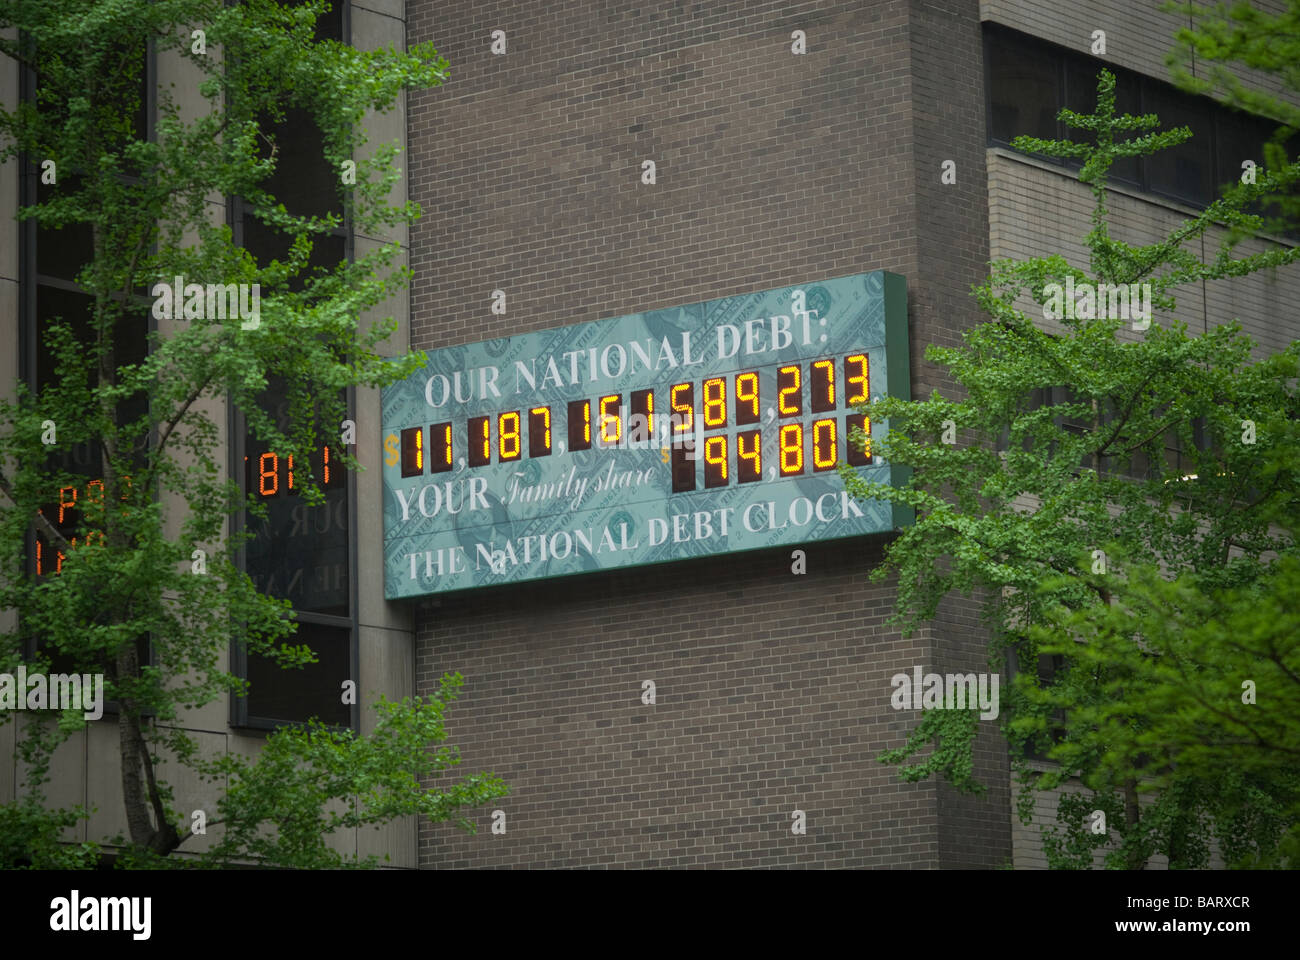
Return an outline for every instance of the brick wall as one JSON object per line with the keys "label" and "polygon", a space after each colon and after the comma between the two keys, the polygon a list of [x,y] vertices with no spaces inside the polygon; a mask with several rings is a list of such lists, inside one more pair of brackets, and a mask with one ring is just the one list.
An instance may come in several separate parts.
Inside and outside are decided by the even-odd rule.
{"label": "brick wall", "polygon": [[[942,384],[919,358],[927,342],[952,342],[973,316],[967,292],[987,260],[986,186],[978,4],[967,2],[578,2],[563,4],[408,2],[408,42],[432,41],[451,62],[451,83],[409,101],[410,192],[426,214],[411,234],[411,346],[426,349],[876,269],[908,277],[915,392]],[[444,670],[460,670],[468,681],[448,725],[468,770],[491,769],[511,783],[506,836],[492,836],[485,810],[473,838],[440,824],[420,827],[421,866],[966,866],[999,864],[1010,856],[1005,759],[991,728],[980,741],[981,775],[994,787],[984,798],[955,798],[933,784],[904,785],[874,757],[902,742],[917,716],[889,709],[889,676],[917,665],[941,671],[985,669],[983,639],[968,600],[947,605],[931,628],[906,641],[885,624],[894,590],[865,582],[880,557],[881,537],[809,546],[807,576],[791,575],[789,551],[770,551],[465,593],[419,616],[416,686],[426,690]],[[958,161],[958,185],[940,185],[941,160]],[[490,291],[507,291],[507,315],[489,313]],[[807,31],[808,54],[789,53],[793,29]],[[507,55],[488,52],[494,29],[507,31]],[[657,185],[639,183],[643,159],[657,162]],[[789,831],[795,808],[808,814],[807,836]],[[641,682],[657,683],[658,704],[641,704]]]}
{"label": "brick wall", "polygon": [[[989,256],[988,200],[984,145],[986,141],[981,30],[974,3],[915,3],[911,9],[912,97],[918,258],[913,331],[913,393],[921,398],[936,390],[956,399],[964,394],[942,368],[925,362],[921,355],[925,345],[960,346],[962,330],[983,319],[969,287],[985,278]],[[986,867],[1002,865],[1010,856],[1010,828],[1004,813],[1009,802],[1007,750],[996,720],[981,722],[974,757],[987,792],[979,796],[961,795],[943,783],[938,788],[941,867]],[[988,635],[978,622],[977,600],[951,596],[940,606],[932,626],[923,633],[931,644],[931,657],[936,673],[998,672],[1005,681],[1006,670],[988,663]],[[955,183],[943,183],[943,162],[955,163]]]}

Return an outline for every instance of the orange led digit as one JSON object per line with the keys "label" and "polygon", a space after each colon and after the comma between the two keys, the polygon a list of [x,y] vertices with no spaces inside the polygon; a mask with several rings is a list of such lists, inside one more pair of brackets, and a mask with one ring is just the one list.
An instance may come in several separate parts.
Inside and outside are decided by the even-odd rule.
{"label": "orange led digit", "polygon": [[491,444],[490,439],[490,417],[486,416],[470,417],[467,423],[468,460],[468,466],[473,467],[486,466],[490,461]]}
{"label": "orange led digit", "polygon": [[323,460],[323,485],[328,486],[330,485],[329,449],[326,445],[323,449],[322,462]]}
{"label": "orange led digit", "polygon": [[653,437],[653,413],[654,405],[653,390],[634,391],[631,395],[631,416],[628,426],[628,443],[648,443]]}
{"label": "orange led digit", "polygon": [[[870,465],[872,456],[870,446],[870,421],[864,414],[848,415],[845,420],[846,430],[846,460],[851,465]],[[863,448],[851,440],[853,427],[856,427],[866,435]]]}
{"label": "orange led digit", "polygon": [[802,412],[801,375],[800,367],[793,365],[780,368],[778,372],[778,410],[780,417],[799,416]]}
{"label": "orange led digit", "polygon": [[414,427],[401,430],[399,435],[401,460],[401,476],[406,477],[422,475],[424,471],[423,456],[423,427]]}
{"label": "orange led digit", "polygon": [[761,455],[760,451],[761,435],[758,429],[737,434],[737,451],[738,455],[737,470],[738,482],[742,483],[758,481],[762,475]]}
{"label": "orange led digit", "polygon": [[591,402],[586,400],[568,402],[568,416],[569,450],[586,450],[591,448]]}
{"label": "orange led digit", "polygon": [[705,440],[705,488],[723,486],[728,483],[728,460],[727,439],[726,435],[710,437]]}
{"label": "orange led digit", "polygon": [[549,407],[537,407],[529,410],[529,457],[548,456],[552,453],[551,419]]}
{"label": "orange led digit", "polygon": [[813,422],[813,439],[814,471],[823,471],[833,469],[836,465],[838,459],[837,440],[837,422],[833,419],[824,419]]}
{"label": "orange led digit", "polygon": [[780,447],[779,451],[780,475],[787,476],[804,473],[803,436],[802,424],[786,424],[780,428],[779,439]]}
{"label": "orange led digit", "polygon": [[451,421],[430,425],[430,473],[449,472],[453,466],[453,449],[452,426]]}
{"label": "orange led digit", "polygon": [[[259,476],[259,494],[267,497],[275,495],[278,491],[278,472],[279,460],[276,454],[268,452],[260,455],[258,468]],[[266,463],[269,457],[272,466],[267,470]],[[267,477],[271,480],[268,490]]]}
{"label": "orange led digit", "polygon": [[521,419],[518,411],[505,412],[498,416],[498,445],[499,461],[518,460],[521,456],[522,447],[521,434]]}
{"label": "orange led digit", "polygon": [[744,425],[758,423],[760,419],[760,408],[758,380],[758,375],[755,371],[737,374],[735,381],[736,411],[735,417],[737,425]]}
{"label": "orange led digit", "polygon": [[845,357],[846,405],[853,406],[867,401],[869,393],[869,364],[867,356],[862,354]]}
{"label": "orange led digit", "polygon": [[713,378],[703,381],[703,416],[706,429],[712,429],[725,426],[727,421],[726,410],[726,383],[725,378]]}
{"label": "orange led digit", "polygon": [[294,475],[293,470],[294,466],[293,457],[291,454],[287,456],[287,490],[292,491],[294,487]]}
{"label": "orange led digit", "polygon": [[602,444],[617,444],[622,438],[621,395],[611,395],[600,398],[600,435]]}
{"label": "orange led digit", "polygon": [[[64,524],[65,520],[64,516],[65,508],[71,509],[76,507],[77,495],[77,491],[75,487],[62,487],[59,494],[60,498],[58,520],[59,524]],[[68,500],[66,494],[70,491],[72,499]]]}
{"label": "orange led digit", "polygon": [[694,428],[693,415],[693,383],[682,383],[670,387],[670,403],[674,425],[673,430],[674,434],[691,432]]}
{"label": "orange led digit", "polygon": [[834,361],[828,359],[814,362],[811,366],[811,411],[815,413],[827,412],[835,409]]}

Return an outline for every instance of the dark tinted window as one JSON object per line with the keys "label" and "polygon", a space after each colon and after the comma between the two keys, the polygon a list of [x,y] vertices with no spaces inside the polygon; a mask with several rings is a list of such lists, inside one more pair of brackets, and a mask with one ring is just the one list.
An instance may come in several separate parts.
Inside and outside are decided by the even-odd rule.
{"label": "dark tinted window", "polygon": [[248,660],[247,679],[250,685],[246,701],[248,717],[253,720],[288,721],[305,721],[313,717],[330,724],[345,726],[350,724],[350,706],[342,702],[343,682],[351,677],[351,629],[300,622],[296,636],[287,641],[293,644],[307,644],[319,662],[294,669],[285,669],[266,658],[250,654]]}
{"label": "dark tinted window", "polygon": [[[316,431],[322,445],[298,461],[249,434],[244,437],[242,480],[246,491],[266,510],[265,518],[245,513],[246,530],[254,535],[244,546],[244,568],[260,592],[290,600],[298,623],[297,641],[307,644],[321,661],[306,668],[286,670],[254,653],[247,656],[246,676],[254,685],[239,709],[242,722],[260,726],[318,718],[331,724],[350,724],[350,706],[341,702],[342,682],[351,677],[352,603],[351,562],[351,508],[347,470],[338,462],[337,431],[317,422]],[[285,432],[290,425],[288,404],[282,384],[273,383],[260,404]],[[322,488],[326,502],[311,507],[301,494],[308,481]]]}
{"label": "dark tinted window", "polygon": [[998,31],[990,50],[990,94],[991,106],[989,135],[993,139],[1007,144],[1020,135],[1051,139],[1057,136],[1057,114],[1061,105],[1058,58],[1049,50],[1013,35]]}
{"label": "dark tinted window", "polygon": [[[1084,114],[1095,112],[1097,74],[1104,65],[1116,75],[1116,113],[1138,115],[1153,113],[1159,117],[1161,131],[1186,125],[1194,136],[1180,145],[1144,158],[1128,158],[1115,162],[1110,173],[1113,179],[1196,206],[1205,206],[1220,195],[1222,186],[1239,180],[1245,158],[1263,164],[1263,143],[1274,135],[1276,123],[1235,111],[1208,98],[1185,95],[1171,84],[1112,66],[1101,60],[990,24],[986,26],[986,67],[988,74],[990,143],[1008,144],[1017,134],[1082,141],[1090,134],[1064,127],[1053,119],[1059,103]],[[1295,157],[1300,145],[1300,136],[1288,148],[1288,157]],[[1123,138],[1132,139],[1138,132],[1128,132]],[[1300,198],[1300,184],[1291,192]],[[1271,212],[1257,207],[1252,212]]]}
{"label": "dark tinted window", "polygon": [[[85,222],[68,224],[58,228],[45,226],[38,223],[36,227],[36,239],[38,255],[37,273],[43,276],[73,281],[81,269],[93,260],[93,237],[91,225]],[[59,185],[41,183],[37,177],[37,201],[44,204],[57,196],[56,191],[65,191],[70,194],[81,189],[81,178],[71,174],[60,178]]]}
{"label": "dark tinted window", "polygon": [[[1096,111],[1098,76],[1103,65],[1100,61],[1082,57],[1071,57],[1065,64],[1066,106],[1077,112],[1091,114]],[[1138,76],[1128,71],[1115,69],[1112,65],[1109,70],[1116,75],[1116,95],[1115,112],[1117,116],[1122,114],[1141,115]],[[1111,177],[1139,186],[1139,157],[1118,159],[1111,168]],[[1066,136],[1074,141],[1093,140],[1092,135],[1086,131],[1067,128]],[[1141,135],[1141,131],[1132,131],[1118,139],[1129,139]]]}
{"label": "dark tinted window", "polygon": [[291,214],[303,216],[321,216],[330,212],[341,212],[339,193],[339,180],[326,161],[323,152],[323,138],[310,113],[301,109],[286,110],[284,123],[268,127],[265,132],[276,143],[276,171],[262,183]]}
{"label": "dark tinted window", "polygon": [[330,9],[321,15],[316,22],[315,37],[318,41],[323,40],[341,41],[343,36],[343,12],[346,0],[331,0]]}
{"label": "dark tinted window", "polygon": [[[254,256],[260,266],[265,266],[274,259],[282,260],[287,257],[291,244],[288,236],[258,222],[251,215],[245,218],[244,234],[242,246]],[[337,234],[313,235],[313,246],[306,270],[290,282],[289,287],[296,291],[302,290],[308,275],[318,268],[331,269],[345,259],[346,237]]]}
{"label": "dark tinted window", "polygon": [[[325,445],[338,437],[337,425],[315,424],[320,446],[302,464],[244,432],[241,479],[245,489],[266,509],[266,519],[245,513],[246,528],[254,537],[244,545],[244,567],[260,591],[291,601],[299,629],[289,643],[305,643],[320,661],[301,669],[284,669],[267,659],[249,653],[245,665],[251,691],[236,707],[238,722],[261,728],[316,718],[339,727],[351,724],[352,706],[342,702],[343,682],[352,678],[354,604],[351,583],[351,506],[347,470],[337,461],[338,447]],[[307,109],[290,108],[281,124],[265,124],[263,130],[276,144],[276,171],[262,185],[292,214],[306,217],[343,212],[338,176],[323,155],[323,137]],[[258,222],[244,202],[235,203],[242,245],[262,265],[286,258],[291,243],[288,236]],[[299,291],[316,268],[331,269],[347,258],[348,228],[342,225],[326,235],[314,235],[308,269],[290,284]],[[316,20],[316,39],[344,40],[344,2],[333,0],[332,9]],[[259,406],[274,414],[283,432],[288,426],[288,409],[282,384],[272,383]],[[325,503],[309,507],[299,491],[309,475],[324,491]]]}
{"label": "dark tinted window", "polygon": [[1165,85],[1152,83],[1145,86],[1143,93],[1143,110],[1159,116],[1162,131],[1184,126],[1192,130],[1193,136],[1178,146],[1163,150],[1145,159],[1150,190],[1190,203],[1201,205],[1207,204],[1214,198],[1213,169],[1213,118],[1210,103],[1202,98],[1192,98]]}
{"label": "dark tinted window", "polygon": [[1239,111],[1223,110],[1218,117],[1218,142],[1219,146],[1215,174],[1215,187],[1219,189],[1239,183],[1243,170],[1243,161],[1251,160],[1262,170],[1264,166],[1264,144],[1272,135],[1275,125]]}

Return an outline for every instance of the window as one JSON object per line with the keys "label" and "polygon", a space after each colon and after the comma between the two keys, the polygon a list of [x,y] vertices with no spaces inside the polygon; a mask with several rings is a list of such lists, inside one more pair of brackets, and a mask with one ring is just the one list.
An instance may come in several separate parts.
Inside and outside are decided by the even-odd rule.
{"label": "window", "polygon": [[[323,137],[306,110],[293,108],[285,111],[285,122],[266,126],[267,134],[276,145],[277,170],[264,182],[265,188],[292,214],[299,216],[322,216],[342,213],[338,177],[323,157]],[[274,259],[284,260],[290,250],[290,237],[257,221],[248,205],[237,199],[236,208],[240,231],[240,243],[263,265]],[[318,267],[328,268],[346,259],[348,232],[346,224],[328,234],[313,236],[313,248],[307,273]],[[296,285],[301,289],[301,277]]]}
{"label": "window", "polygon": [[[985,26],[989,143],[1008,146],[1019,135],[1080,141],[1089,135],[1055,120],[1062,104],[1080,113],[1095,111],[1097,73],[1104,66],[1116,75],[1116,112],[1136,115],[1156,113],[1162,130],[1187,125],[1194,135],[1182,144],[1142,158],[1122,158],[1111,167],[1113,180],[1193,206],[1205,207],[1220,195],[1223,185],[1239,182],[1243,159],[1263,164],[1263,143],[1273,136],[1278,124],[1221,105],[1211,98],[1187,95],[1172,85],[991,23]],[[1288,156],[1294,157],[1299,143],[1294,139],[1287,144]],[[1130,139],[1140,132],[1133,131],[1123,135]],[[1040,158],[1059,163],[1057,158]]]}
{"label": "window", "polygon": [[[1080,402],[1071,388],[1063,386],[1051,386],[1030,389],[1024,411],[1028,413],[1046,407],[1055,407],[1073,404]],[[1091,420],[1077,416],[1061,414],[1053,417],[1052,422],[1057,428],[1067,433],[1078,436],[1086,435],[1091,429]],[[1010,428],[1003,428],[996,442],[996,449],[1002,451],[1010,449]],[[1057,455],[1057,441],[1053,440],[1039,452],[1045,461]],[[1033,437],[1025,436],[1021,442],[1021,449],[1030,453],[1036,449]],[[1080,465],[1090,469],[1093,465],[1091,456],[1085,455]]]}
{"label": "window", "polygon": [[[75,282],[78,275],[93,259],[92,224],[80,221],[57,228],[44,226],[31,219],[20,225],[21,270],[19,341],[19,375],[37,395],[59,384],[59,372],[45,339],[55,320],[65,323],[88,355],[92,341],[93,299]],[[72,475],[67,485],[53,480],[40,512],[73,547],[87,533],[82,522],[85,500],[95,494],[103,469],[100,443],[93,441],[52,447],[45,466],[52,472]],[[108,51],[121,62],[114,81],[131,85],[134,123],[122,132],[125,139],[149,138],[156,64],[144,40]],[[112,331],[116,365],[140,363],[147,356],[150,321],[149,304],[143,299],[129,306]],[[60,169],[57,184],[43,183],[40,164],[29,158],[24,160],[20,182],[20,204],[29,205],[81,191],[84,181],[76,171]],[[52,542],[33,525],[26,550],[29,577],[58,576],[64,559],[57,540]],[[95,672],[103,667],[79,662],[72,656],[48,649],[54,673]],[[116,412],[119,426],[135,421],[147,413],[147,398],[142,395],[121,401]],[[26,68],[21,73],[22,98],[29,102],[40,102],[40,76]],[[147,634],[136,639],[138,661],[148,665],[152,654]],[[39,637],[27,636],[25,655],[33,658],[43,646]],[[41,110],[60,110],[60,104],[41,103]],[[105,703],[106,712],[116,712],[116,703]],[[90,370],[90,383],[95,383],[95,371]]]}
{"label": "window", "polygon": [[[232,467],[244,490],[266,508],[265,518],[243,513],[244,528],[254,536],[243,547],[244,568],[260,591],[291,601],[298,632],[286,642],[309,646],[319,661],[300,669],[287,669],[237,646],[232,653],[232,670],[250,681],[248,696],[232,700],[232,723],[261,730],[314,718],[336,726],[355,726],[359,721],[358,707],[342,703],[342,683],[354,677],[357,654],[352,479],[325,439],[303,465],[251,436],[237,411],[232,414]],[[342,214],[338,177],[323,156],[322,135],[306,109],[288,106],[284,121],[263,128],[276,145],[277,167],[263,185],[293,215]],[[246,203],[236,197],[232,204],[236,240],[263,265],[288,254],[289,238],[257,220]],[[314,235],[308,273],[317,267],[331,268],[350,257],[351,230],[346,222],[326,235]],[[316,39],[343,40],[347,28],[346,3],[334,0],[333,9],[317,20]],[[289,410],[283,383],[271,383],[259,406],[274,416],[282,432],[288,427]],[[310,507],[298,493],[309,474],[324,489],[325,503]],[[320,424],[315,432],[322,438],[337,437],[337,430]],[[301,275],[293,285],[300,290],[305,280]]]}
{"label": "window", "polygon": [[1145,82],[1142,91],[1142,112],[1158,114],[1162,130],[1185,126],[1192,130],[1193,136],[1178,146],[1158,152],[1143,159],[1147,170],[1147,185],[1150,190],[1196,206],[1206,206],[1214,199],[1213,168],[1213,109],[1206,99],[1186,95],[1165,84]]}
{"label": "window", "polygon": [[1165,436],[1165,459],[1167,471],[1177,478],[1197,476],[1199,459],[1198,454],[1209,450],[1210,446],[1206,417],[1198,417],[1191,422],[1191,434],[1192,446],[1188,448],[1180,436],[1178,430],[1169,430]]}
{"label": "window", "polygon": [[1057,114],[1061,105],[1061,84],[1058,59],[1049,48],[1018,35],[999,31],[997,45],[990,48],[997,53],[988,60],[990,109],[989,136],[995,141],[1006,143],[1021,135],[1052,139],[1059,137]]}
{"label": "window", "polygon": [[[298,669],[284,669],[268,659],[237,648],[234,667],[251,682],[248,695],[235,701],[235,722],[242,726],[271,727],[286,722],[304,722],[312,717],[345,727],[354,723],[350,708],[341,701],[342,682],[354,677],[353,662],[355,627],[351,474],[337,462],[338,449],[325,442],[302,464],[242,431],[242,441],[236,448],[244,490],[267,511],[264,518],[247,511],[244,516],[245,529],[254,536],[243,546],[244,568],[261,592],[290,600],[299,629],[289,643],[307,643],[320,662]],[[273,383],[259,406],[273,414],[281,431],[289,426],[289,407],[282,384]],[[325,503],[310,507],[300,493],[309,477],[324,489]],[[338,436],[322,424],[315,432],[324,439]]]}
{"label": "window", "polygon": [[[1063,709],[1053,710],[1048,719],[1048,729],[1045,742],[1029,744],[1026,752],[1029,759],[1044,763],[1049,762],[1047,753],[1065,739],[1067,715]],[[1042,654],[1037,659],[1037,672],[1040,687],[1049,687],[1055,685],[1066,666],[1065,656],[1058,654]]]}
{"label": "window", "polygon": [[[1065,106],[1079,113],[1094,113],[1097,105],[1097,75],[1100,68],[1099,62],[1080,56],[1071,56],[1065,62]],[[1116,114],[1141,115],[1140,86],[1137,74],[1111,67],[1116,74]],[[1137,187],[1141,187],[1139,165],[1145,158],[1119,158],[1111,167],[1112,178]],[[1091,133],[1067,127],[1063,134],[1076,141],[1091,139]],[[1068,161],[1069,165],[1077,169],[1079,165],[1076,161]]]}
{"label": "window", "polygon": [[[330,214],[344,216],[338,172],[330,167],[323,154],[323,137],[310,112],[299,105],[287,105],[282,123],[263,121],[261,130],[275,145],[276,169],[262,184],[292,215],[321,217]],[[235,197],[232,204],[236,241],[262,265],[287,256],[290,246],[290,237],[258,221],[244,199]],[[313,247],[306,274],[338,264],[350,256],[351,231],[345,219],[341,225],[328,233],[312,235]],[[331,8],[316,21],[316,40],[343,41],[349,17],[346,0],[333,0]],[[302,289],[305,279],[301,274],[293,284],[295,289]]]}

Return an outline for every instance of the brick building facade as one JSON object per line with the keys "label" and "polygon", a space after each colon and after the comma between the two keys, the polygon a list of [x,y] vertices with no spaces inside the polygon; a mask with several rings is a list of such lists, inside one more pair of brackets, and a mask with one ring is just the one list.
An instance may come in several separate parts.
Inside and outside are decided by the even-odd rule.
{"label": "brick building facade", "polygon": [[[970,293],[993,259],[1058,251],[1081,266],[1091,198],[1070,169],[1008,150],[996,111],[997,76],[1031,100],[1031,60],[1046,71],[1118,66],[1142,89],[1166,97],[1164,56],[1180,23],[1154,0],[564,0],[350,0],[333,29],[360,49],[430,42],[451,62],[451,80],[366,121],[371,142],[402,141],[404,176],[393,197],[420,203],[423,219],[388,236],[347,238],[358,255],[387,239],[401,243],[413,285],[371,315],[399,320],[387,352],[424,351],[883,269],[906,277],[912,396],[955,388],[923,355],[927,344],[954,345],[980,317]],[[366,470],[349,480],[348,612],[326,625],[347,649],[336,658],[364,695],[429,693],[447,670],[466,678],[447,725],[465,771],[492,770],[510,785],[504,835],[492,832],[490,810],[475,811],[478,834],[411,821],[339,836],[348,853],[388,855],[391,867],[785,867],[992,868],[1045,866],[1037,830],[1055,808],[1045,797],[1030,828],[1015,820],[1006,747],[995,722],[981,723],[975,763],[985,794],[966,797],[935,781],[907,785],[876,757],[906,741],[918,714],[890,708],[890,676],[917,666],[942,673],[987,671],[987,640],[974,599],[950,596],[927,627],[906,638],[885,622],[894,605],[895,585],[867,582],[891,534],[806,544],[807,574],[792,574],[791,549],[778,548],[397,601],[385,600],[380,448],[361,441],[356,454]],[[1284,271],[1218,283],[1180,297],[1180,316],[1195,324],[1238,318],[1266,350],[1296,339],[1300,277]],[[113,719],[98,721],[61,748],[49,794],[52,802],[100,807],[69,839],[97,839],[123,829]],[[1116,235],[1148,242],[1197,208],[1178,187],[1151,177],[1114,185]],[[34,281],[13,215],[20,178],[13,163],[0,168],[0,211],[11,228],[0,245],[0,342],[17,342],[22,291]],[[222,702],[184,717],[205,752],[255,752],[261,732]],[[19,771],[11,723],[1,729],[0,802],[15,798]],[[355,391],[357,437],[383,436],[379,392]],[[175,770],[178,807],[211,807],[208,788]],[[194,86],[181,58],[158,58],[154,79]],[[0,383],[33,377],[20,358],[0,353]],[[6,60],[0,82],[7,104],[20,96],[18,66]],[[358,706],[351,725],[368,733],[374,716]],[[1107,54],[1091,56],[1092,33],[1107,32]],[[642,704],[642,681],[656,682],[657,703]],[[215,405],[233,446],[238,422]],[[805,812],[807,834],[791,833],[793,810]],[[506,292],[506,313],[490,310],[494,290]],[[656,183],[641,182],[644,160],[655,161]],[[492,53],[493,31],[504,31],[505,53]],[[1231,162],[1228,137],[1208,141]],[[792,53],[795,31],[806,37],[806,53]]]}
{"label": "brick building facade", "polygon": [[[426,212],[412,232],[411,347],[425,349],[876,269],[907,276],[915,396],[948,386],[920,357],[926,342],[954,343],[975,312],[967,292],[988,259],[979,16],[973,3],[942,11],[914,3],[587,4],[545,10],[538,4],[408,4],[409,40],[432,40],[454,65],[452,82],[410,102],[411,196]],[[983,671],[986,646],[968,604],[951,602],[931,628],[907,640],[885,625],[893,590],[865,583],[884,543],[873,537],[810,545],[807,576],[792,575],[788,549],[457,594],[417,618],[416,683],[423,688],[448,669],[468,678],[452,726],[467,767],[493,769],[511,784],[506,834],[463,837],[441,826],[421,828],[420,866],[997,866],[1011,855],[1006,753],[991,727],[980,742],[989,793],[972,801],[934,783],[904,784],[875,757],[903,742],[916,717],[889,708],[889,676],[917,664]],[[509,313],[494,317],[486,307],[491,289],[508,290]],[[495,28],[507,31],[506,55],[488,54],[487,38]],[[658,704],[640,703],[642,679],[656,681]],[[791,835],[794,809],[808,813],[807,836]],[[939,183],[944,159],[957,162],[957,185]],[[642,160],[657,162],[657,184],[640,183]],[[806,55],[790,52],[795,29],[807,35]]]}

